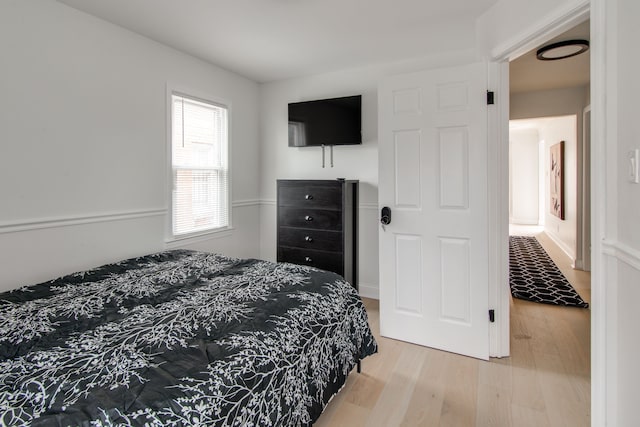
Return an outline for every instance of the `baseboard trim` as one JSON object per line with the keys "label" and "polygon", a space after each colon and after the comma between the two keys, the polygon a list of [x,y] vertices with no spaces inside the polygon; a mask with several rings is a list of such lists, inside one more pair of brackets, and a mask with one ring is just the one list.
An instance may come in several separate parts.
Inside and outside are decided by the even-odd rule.
{"label": "baseboard trim", "polygon": [[509,224],[511,225],[515,225],[538,226],[540,222],[536,219],[531,219],[531,220],[512,217],[510,217],[509,220]]}
{"label": "baseboard trim", "polygon": [[574,264],[575,266],[576,259],[575,254],[571,254],[570,252],[570,248],[556,235],[555,235],[547,230],[544,230],[545,234],[568,256],[570,258],[572,267]]}
{"label": "baseboard trim", "polygon": [[379,287],[375,285],[361,283],[360,282],[358,286],[359,290],[359,293],[361,297],[369,298],[379,300]]}

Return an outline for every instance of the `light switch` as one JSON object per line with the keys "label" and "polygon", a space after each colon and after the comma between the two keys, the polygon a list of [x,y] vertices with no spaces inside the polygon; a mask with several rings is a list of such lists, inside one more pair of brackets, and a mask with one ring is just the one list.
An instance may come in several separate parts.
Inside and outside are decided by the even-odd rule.
{"label": "light switch", "polygon": [[636,149],[628,152],[628,157],[629,181],[633,183],[640,183],[639,165],[640,157],[640,149]]}

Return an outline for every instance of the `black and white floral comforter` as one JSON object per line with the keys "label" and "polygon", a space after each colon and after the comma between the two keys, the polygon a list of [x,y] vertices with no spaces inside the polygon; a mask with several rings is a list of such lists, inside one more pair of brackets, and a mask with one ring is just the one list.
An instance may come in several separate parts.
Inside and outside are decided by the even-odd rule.
{"label": "black and white floral comforter", "polygon": [[354,289],[335,274],[296,265],[227,258],[220,255],[180,250],[132,259],[64,277],[54,281],[0,294],[0,425],[67,426],[153,426],[266,425],[293,426],[308,425],[316,420],[331,397],[339,390],[357,361],[377,351],[376,343],[368,327],[366,312]]}

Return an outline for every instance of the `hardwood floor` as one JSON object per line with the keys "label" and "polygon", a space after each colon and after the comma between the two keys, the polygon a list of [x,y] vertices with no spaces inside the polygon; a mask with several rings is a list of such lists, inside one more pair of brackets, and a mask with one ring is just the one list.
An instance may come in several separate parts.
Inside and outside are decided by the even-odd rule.
{"label": "hardwood floor", "polygon": [[[344,388],[329,404],[315,426],[453,426],[457,427],[514,426],[590,426],[590,310],[546,305],[513,299],[511,306],[511,357],[484,361],[380,337],[378,300],[364,299],[371,325],[379,345],[379,353],[364,360],[361,374],[352,371]],[[572,270],[566,255],[545,235],[541,234],[538,239],[567,278],[586,301],[590,302],[590,273]]]}

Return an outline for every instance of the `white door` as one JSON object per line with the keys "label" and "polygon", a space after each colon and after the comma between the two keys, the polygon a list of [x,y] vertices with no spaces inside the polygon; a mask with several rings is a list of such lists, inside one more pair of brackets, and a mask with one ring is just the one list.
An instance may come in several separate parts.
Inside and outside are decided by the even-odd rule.
{"label": "white door", "polygon": [[379,86],[379,205],[391,207],[391,222],[380,230],[380,328],[383,336],[484,359],[489,357],[487,194],[487,140],[486,65],[480,63],[460,67],[430,70],[388,78]]}

